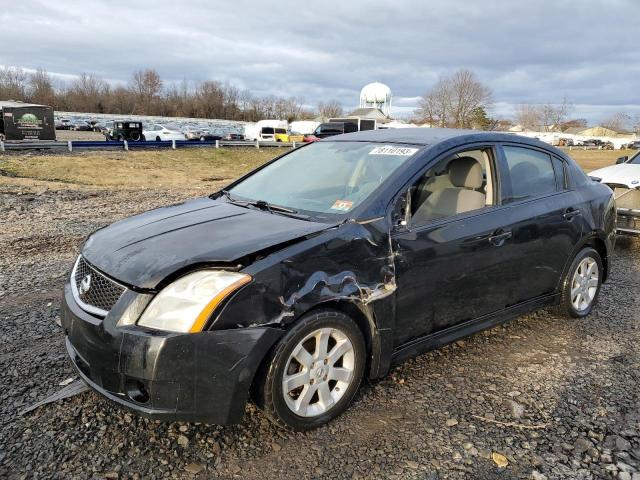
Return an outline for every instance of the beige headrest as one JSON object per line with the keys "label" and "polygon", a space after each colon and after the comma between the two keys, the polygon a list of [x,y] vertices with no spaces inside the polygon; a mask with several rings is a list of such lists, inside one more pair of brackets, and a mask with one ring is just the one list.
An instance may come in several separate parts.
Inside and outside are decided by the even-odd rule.
{"label": "beige headrest", "polygon": [[449,164],[449,178],[452,184],[456,187],[462,187],[474,189],[482,187],[484,181],[482,168],[479,162],[474,158],[466,156],[467,157],[454,158]]}

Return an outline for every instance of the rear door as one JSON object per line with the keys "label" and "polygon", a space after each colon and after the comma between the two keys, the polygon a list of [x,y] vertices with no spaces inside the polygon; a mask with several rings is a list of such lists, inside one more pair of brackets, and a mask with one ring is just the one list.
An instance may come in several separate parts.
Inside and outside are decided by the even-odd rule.
{"label": "rear door", "polygon": [[580,196],[570,188],[566,164],[562,159],[543,149],[517,144],[503,144],[500,149],[500,170],[502,181],[501,204],[508,207],[508,217],[512,232],[512,241],[520,261],[514,273],[516,277],[513,293],[509,300],[510,305],[553,293],[556,289],[566,263],[582,234],[582,216]]}

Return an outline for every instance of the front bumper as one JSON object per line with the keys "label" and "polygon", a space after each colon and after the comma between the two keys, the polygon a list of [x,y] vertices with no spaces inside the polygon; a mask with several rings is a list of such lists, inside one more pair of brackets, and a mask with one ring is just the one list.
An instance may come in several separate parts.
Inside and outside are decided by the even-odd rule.
{"label": "front bumper", "polygon": [[242,421],[250,387],[256,371],[270,349],[284,332],[276,328],[262,327],[202,332],[194,334],[176,334],[136,328],[116,328],[117,318],[111,318],[111,313],[103,320],[86,313],[77,306],[68,283],[65,287],[62,317],[62,323],[66,337],[66,345],[70,358],[81,376],[94,390],[118,404],[146,417],[172,421],[195,421],[225,425]]}

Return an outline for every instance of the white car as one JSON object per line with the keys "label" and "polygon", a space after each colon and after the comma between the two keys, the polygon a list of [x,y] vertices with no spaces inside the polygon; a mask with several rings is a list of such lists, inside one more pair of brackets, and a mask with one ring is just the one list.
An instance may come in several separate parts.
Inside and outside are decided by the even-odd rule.
{"label": "white car", "polygon": [[156,124],[146,124],[143,130],[143,136],[148,141],[162,141],[181,140],[185,140],[185,135],[177,126]]}
{"label": "white car", "polygon": [[622,234],[640,236],[640,151],[630,157],[620,157],[615,165],[592,171],[589,175],[596,178],[613,189],[617,210],[617,233]]}

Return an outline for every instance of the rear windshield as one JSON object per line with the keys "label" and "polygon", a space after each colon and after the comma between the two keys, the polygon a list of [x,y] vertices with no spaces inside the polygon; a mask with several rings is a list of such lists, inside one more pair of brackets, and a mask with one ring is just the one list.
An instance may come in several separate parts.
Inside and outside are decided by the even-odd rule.
{"label": "rear windshield", "polygon": [[359,205],[397,169],[419,150],[415,146],[361,142],[317,142],[292,152],[259,170],[229,190],[233,197],[240,200],[262,201],[296,210],[311,215],[327,218],[337,215],[345,215]]}

